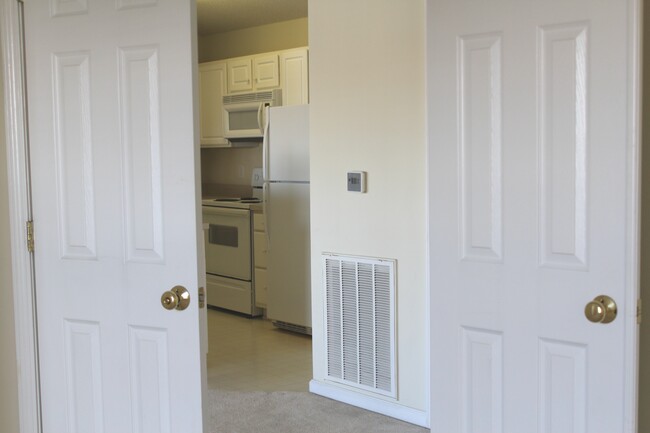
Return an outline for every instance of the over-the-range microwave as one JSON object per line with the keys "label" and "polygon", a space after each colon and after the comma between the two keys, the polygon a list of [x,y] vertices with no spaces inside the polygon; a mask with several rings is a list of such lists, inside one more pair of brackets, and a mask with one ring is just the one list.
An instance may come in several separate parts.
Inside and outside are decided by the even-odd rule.
{"label": "over-the-range microwave", "polygon": [[227,95],[223,97],[224,123],[224,137],[230,141],[232,145],[245,145],[249,143],[257,144],[262,140],[266,121],[266,107],[277,106],[282,104],[281,95],[281,88],[267,91]]}

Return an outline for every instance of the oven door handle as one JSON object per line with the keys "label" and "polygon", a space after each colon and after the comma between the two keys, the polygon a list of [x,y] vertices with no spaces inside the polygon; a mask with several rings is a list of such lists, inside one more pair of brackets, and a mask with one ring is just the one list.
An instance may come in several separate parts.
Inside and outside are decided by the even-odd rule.
{"label": "oven door handle", "polygon": [[240,209],[219,207],[207,206],[202,206],[202,210],[204,214],[213,215],[239,216],[248,216],[251,210],[245,209]]}

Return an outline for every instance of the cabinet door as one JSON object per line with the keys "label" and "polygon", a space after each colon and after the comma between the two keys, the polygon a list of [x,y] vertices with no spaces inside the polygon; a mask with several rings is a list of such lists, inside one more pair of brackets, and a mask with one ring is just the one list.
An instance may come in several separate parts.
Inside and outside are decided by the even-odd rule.
{"label": "cabinet door", "polygon": [[284,51],[280,55],[280,73],[282,85],[282,95],[283,105],[297,105],[309,103],[309,87],[308,64],[308,48],[301,48],[297,49]]}
{"label": "cabinet door", "polygon": [[265,232],[259,232],[255,231],[254,234],[254,263],[256,268],[267,268],[267,240]]}
{"label": "cabinet door", "polygon": [[246,91],[250,91],[253,89],[252,74],[252,64],[250,56],[245,58],[240,58],[227,61],[228,75],[228,92],[230,93]]}
{"label": "cabinet door", "polygon": [[267,303],[268,288],[267,279],[267,273],[266,269],[255,268],[255,305],[260,308],[265,308]]}
{"label": "cabinet door", "polygon": [[278,58],[277,54],[271,54],[254,57],[253,62],[254,66],[255,88],[259,90],[272,88],[276,88],[280,86],[279,70],[278,63]]}
{"label": "cabinet door", "polygon": [[207,62],[199,65],[200,107],[200,142],[202,147],[216,147],[228,145],[227,141],[224,137],[224,122],[223,103],[222,99],[226,92],[226,62]]}
{"label": "cabinet door", "polygon": [[254,212],[253,217],[254,231],[266,232],[266,222],[265,218],[264,213],[260,212]]}

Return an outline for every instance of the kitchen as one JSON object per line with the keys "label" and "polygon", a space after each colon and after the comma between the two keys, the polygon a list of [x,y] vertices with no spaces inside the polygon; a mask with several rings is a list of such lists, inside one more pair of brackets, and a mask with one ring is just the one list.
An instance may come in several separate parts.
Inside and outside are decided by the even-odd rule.
{"label": "kitchen", "polygon": [[[284,5],[274,3],[272,9],[263,13],[238,15],[219,2],[198,3],[200,113],[202,190],[206,253],[209,344],[208,367],[209,386],[213,388],[259,390],[306,390],[311,376],[311,340],[309,234],[308,78],[308,60],[306,2],[287,1]],[[261,364],[267,379],[259,379],[259,374],[242,367],[250,353],[243,353],[238,358],[236,351],[259,344],[254,365]],[[272,369],[285,363],[295,367],[280,373]]]}

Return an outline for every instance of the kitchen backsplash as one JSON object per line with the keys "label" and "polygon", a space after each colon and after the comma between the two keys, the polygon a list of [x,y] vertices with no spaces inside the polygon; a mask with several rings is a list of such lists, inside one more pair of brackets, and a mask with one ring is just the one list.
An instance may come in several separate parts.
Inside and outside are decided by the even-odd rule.
{"label": "kitchen backsplash", "polygon": [[241,185],[224,184],[204,183],[202,185],[202,199],[210,199],[220,197],[253,197],[253,192],[251,186]]}
{"label": "kitchen backsplash", "polygon": [[233,185],[237,185],[250,187],[251,177],[253,168],[262,166],[262,145],[256,147],[247,148],[201,149],[201,162],[202,184]]}

